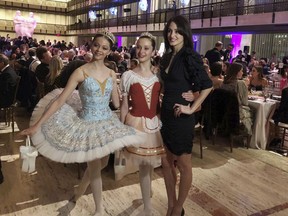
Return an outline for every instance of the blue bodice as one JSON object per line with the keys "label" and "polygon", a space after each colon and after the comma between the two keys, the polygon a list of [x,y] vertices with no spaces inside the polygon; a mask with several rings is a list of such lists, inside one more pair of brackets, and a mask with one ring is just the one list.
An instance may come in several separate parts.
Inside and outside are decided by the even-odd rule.
{"label": "blue bodice", "polygon": [[79,94],[81,101],[82,105],[82,109],[79,116],[84,119],[88,121],[102,120],[107,119],[111,117],[112,113],[111,109],[109,107],[109,102],[111,97],[111,93],[113,88],[113,82],[112,77],[107,78],[103,83],[101,83],[93,78],[91,77],[86,77],[82,84],[79,87]]}

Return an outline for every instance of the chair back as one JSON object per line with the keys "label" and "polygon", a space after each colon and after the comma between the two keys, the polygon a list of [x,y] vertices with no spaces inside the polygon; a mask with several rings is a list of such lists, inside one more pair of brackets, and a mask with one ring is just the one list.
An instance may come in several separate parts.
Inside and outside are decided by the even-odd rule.
{"label": "chair back", "polygon": [[273,81],[272,87],[273,91],[272,93],[277,95],[281,95],[280,81]]}
{"label": "chair back", "polygon": [[223,135],[227,136],[231,134],[239,134],[240,124],[240,120],[239,105],[237,96],[236,92],[230,91],[223,89],[216,89],[212,92],[211,99],[211,125],[212,129],[217,127],[218,132]]}
{"label": "chair back", "polygon": [[20,82],[21,78],[21,76],[17,76],[16,79],[16,83],[14,95],[13,102],[12,106],[13,105],[15,105],[17,101],[17,96]]}
{"label": "chair back", "polygon": [[39,100],[45,96],[44,83],[40,82],[37,78],[37,89],[36,87],[37,100]]}

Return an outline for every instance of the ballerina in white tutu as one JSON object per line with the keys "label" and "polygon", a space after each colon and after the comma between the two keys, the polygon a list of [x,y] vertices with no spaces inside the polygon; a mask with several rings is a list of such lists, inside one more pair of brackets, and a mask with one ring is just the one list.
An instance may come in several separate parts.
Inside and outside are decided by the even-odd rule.
{"label": "ballerina in white tutu", "polygon": [[[93,54],[93,60],[77,69],[71,76],[64,91],[57,89],[46,95],[37,105],[32,115],[31,122],[31,127],[20,132],[21,135],[31,135],[32,141],[42,155],[54,161],[64,163],[87,162],[88,166],[78,190],[75,195],[74,200],[76,201],[85,191],[90,183],[96,207],[95,215],[100,216],[104,211],[102,203],[102,187],[101,170],[107,163],[109,154],[119,149],[127,146],[140,144],[143,140],[142,135],[132,128],[121,123],[116,114],[113,113],[109,107],[109,102],[111,98],[115,108],[120,106],[115,73],[104,65],[105,59],[110,53],[115,40],[114,35],[106,31],[101,31],[96,34],[91,45],[91,51]],[[75,90],[78,85],[79,97]]]}

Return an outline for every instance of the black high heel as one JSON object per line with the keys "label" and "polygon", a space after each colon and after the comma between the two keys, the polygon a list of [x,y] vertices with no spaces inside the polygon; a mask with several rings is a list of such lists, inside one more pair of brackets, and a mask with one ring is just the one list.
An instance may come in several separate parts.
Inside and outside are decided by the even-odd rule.
{"label": "black high heel", "polygon": [[181,216],[184,216],[185,215],[185,211],[183,207],[181,213]]}

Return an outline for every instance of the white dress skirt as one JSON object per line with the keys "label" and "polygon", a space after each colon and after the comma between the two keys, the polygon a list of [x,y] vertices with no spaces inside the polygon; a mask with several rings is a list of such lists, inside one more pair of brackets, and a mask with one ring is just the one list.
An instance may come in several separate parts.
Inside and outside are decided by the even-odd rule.
{"label": "white dress skirt", "polygon": [[[106,80],[104,86],[96,80],[91,77],[87,77],[79,87],[79,93],[75,90],[65,104],[45,122],[43,123],[41,127],[31,138],[33,143],[36,147],[40,154],[54,161],[65,163],[86,162],[101,158],[111,153],[124,147],[133,145],[136,146],[143,142],[143,133],[137,131],[133,128],[123,124],[119,120],[116,114],[112,112],[109,107],[109,103],[113,86],[113,82],[111,77]],[[40,100],[32,114],[30,125],[32,125],[38,120],[48,107],[59,95],[63,89],[56,89],[45,96]]]}

